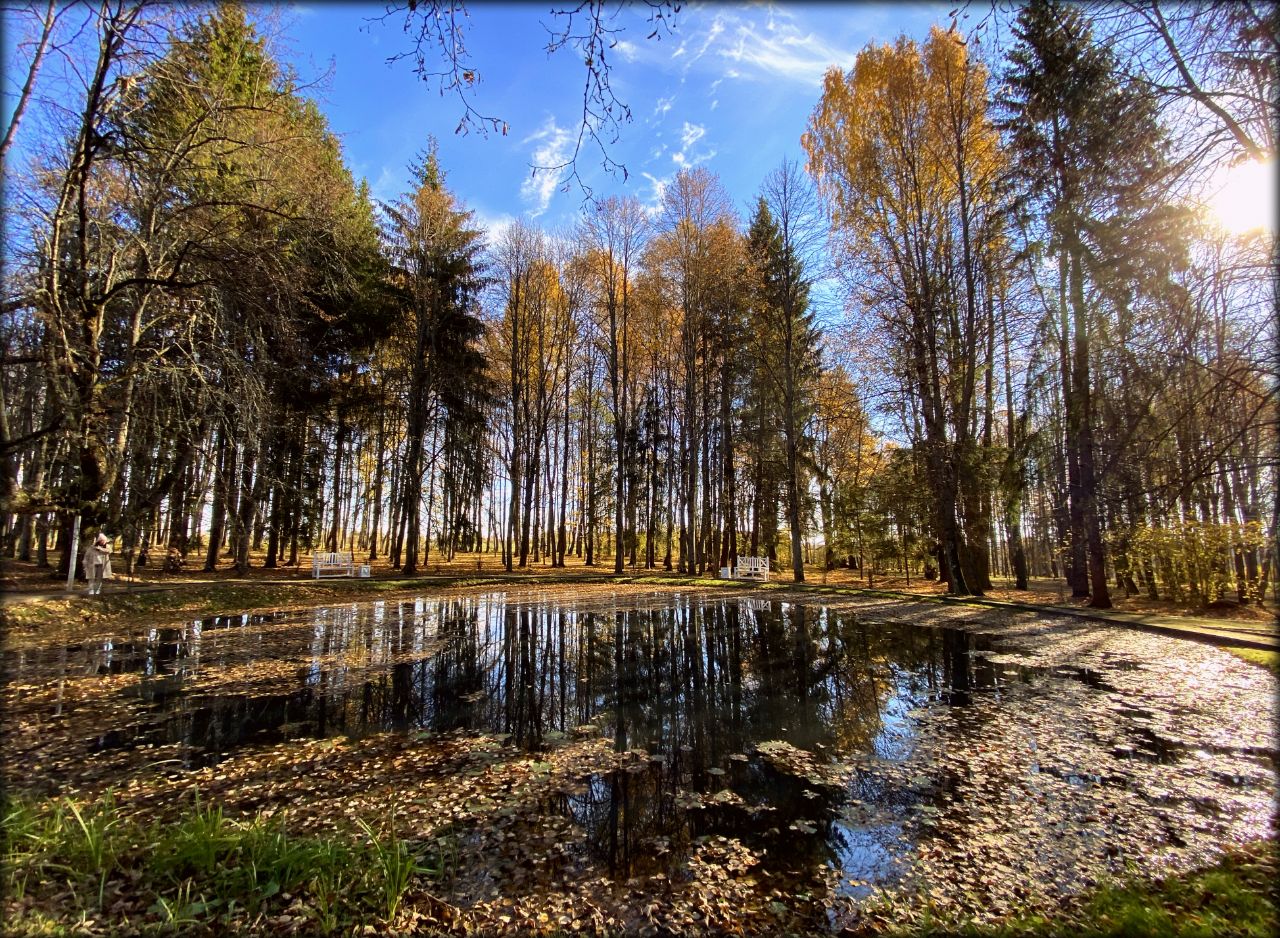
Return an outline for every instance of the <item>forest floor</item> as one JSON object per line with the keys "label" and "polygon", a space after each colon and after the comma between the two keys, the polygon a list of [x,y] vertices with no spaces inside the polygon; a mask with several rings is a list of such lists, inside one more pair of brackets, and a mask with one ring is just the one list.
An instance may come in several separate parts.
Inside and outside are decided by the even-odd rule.
{"label": "forest floor", "polygon": [[[261,556],[253,555],[248,573],[240,575],[226,562],[213,571],[193,569],[167,573],[154,564],[125,575],[119,570],[98,601],[87,595],[82,582],[69,594],[50,570],[31,563],[8,561],[0,571],[0,587],[10,626],[19,632],[46,622],[63,624],[70,618],[106,625],[118,616],[133,621],[168,621],[178,616],[314,605],[328,601],[367,598],[471,584],[566,586],[591,582],[718,585],[727,589],[760,588],[756,583],[690,577],[673,572],[627,567],[619,580],[608,565],[586,566],[574,557],[562,569],[537,561],[524,570],[507,574],[496,554],[458,554],[451,562],[429,557],[418,576],[405,578],[383,560],[372,562],[370,578],[312,578],[309,565],[264,569]],[[1036,608],[1232,646],[1239,656],[1280,673],[1280,606],[1271,598],[1259,605],[1220,600],[1210,605],[1137,596],[1113,595],[1113,610],[1090,609],[1085,600],[1072,598],[1061,578],[1032,578],[1028,590],[1015,590],[1011,580],[994,578],[995,587],[980,600],[969,598],[960,601]],[[768,590],[797,589],[815,593],[865,591],[870,595],[890,594],[949,601],[944,584],[915,577],[876,575],[869,578],[844,568],[828,571],[809,566],[804,584],[796,584],[790,572],[772,574]]]}
{"label": "forest floor", "polygon": [[[4,918],[17,934],[257,933],[820,934],[1274,934],[1275,925],[1276,678],[1212,648],[1056,613],[849,592],[849,585],[724,585],[711,581],[520,576],[518,587],[494,570],[441,570],[421,579],[200,581],[11,604],[6,608]],[[355,674],[355,688],[403,660],[369,661],[371,619],[318,617],[307,610],[326,605],[364,615],[353,601],[416,600],[522,603],[586,610],[760,594],[819,605],[872,627],[921,626],[998,636],[998,647],[979,652],[996,684],[959,709],[931,696],[874,718],[896,755],[821,758],[767,737],[729,742],[700,769],[673,765],[707,755],[653,742],[617,751],[609,712],[547,739],[536,752],[493,730],[398,731],[242,740],[223,759],[193,762],[185,741],[127,742],[170,707],[185,740],[194,728],[226,740],[237,715],[260,717],[279,696],[313,671]],[[119,672],[110,661],[158,647],[149,626],[250,608],[263,615],[178,629],[178,658]],[[639,824],[676,817],[679,836],[637,840],[623,876],[601,858],[618,818]],[[884,854],[909,858],[910,873],[870,891],[847,870]],[[769,772],[799,784],[755,826],[749,800]],[[366,693],[343,696],[349,714],[371,706]],[[318,627],[355,645],[315,644]],[[813,668],[825,672],[826,646],[815,640]],[[880,664],[870,687],[904,672]],[[203,715],[213,701],[229,702],[225,718]],[[846,838],[833,866],[822,845]],[[832,790],[853,793],[852,802],[827,805]],[[431,644],[408,653],[435,660]],[[672,710],[675,729],[692,718]]]}
{"label": "forest floor", "polygon": [[[305,557],[299,566],[268,569],[262,566],[264,555],[251,554],[249,571],[241,575],[225,560],[213,571],[204,571],[195,563],[188,563],[182,572],[166,572],[155,562],[125,575],[120,557],[115,558],[116,577],[108,586],[109,591],[160,587],[177,588],[190,584],[235,582],[244,583],[312,580],[310,567]],[[1274,597],[1259,605],[1238,603],[1228,598],[1208,606],[1188,600],[1150,599],[1144,596],[1112,594],[1114,609],[1120,612],[1218,619],[1250,623],[1274,624],[1280,609]],[[806,565],[806,584],[894,591],[923,596],[945,596],[946,584],[898,574],[878,574],[868,577],[844,567],[829,571]],[[32,563],[7,559],[0,569],[0,590],[13,599],[64,594],[64,579]],[[985,598],[1041,605],[1085,606],[1086,600],[1072,598],[1062,578],[1032,577],[1027,590],[1015,590],[1011,579],[994,577],[994,587]],[[422,564],[420,576],[468,577],[506,574],[497,554],[457,554],[453,560],[442,560],[435,555]],[[563,568],[538,561],[508,576],[536,579],[610,576],[613,564],[599,562],[588,568],[580,558],[571,557]],[[384,558],[370,563],[373,580],[399,579],[399,574]],[[681,577],[674,572],[627,565],[623,576]],[[771,583],[792,583],[790,570],[772,573]]]}
{"label": "forest floor", "polygon": [[[131,575],[125,575],[120,557],[115,558],[116,577],[108,589],[136,589],[148,587],[177,587],[196,583],[312,580],[308,558],[295,567],[263,568],[264,554],[251,554],[249,570],[241,576],[225,559],[214,571],[203,571],[197,563],[188,563],[182,572],[164,572],[156,561],[146,567],[136,567]],[[1151,599],[1140,595],[1126,596],[1112,592],[1113,608],[1122,612],[1219,619],[1255,623],[1274,623],[1280,608],[1273,596],[1261,605],[1241,604],[1227,598],[1209,606],[1187,600]],[[811,564],[805,568],[807,584],[894,591],[923,596],[947,594],[945,584],[899,574],[873,574],[870,578],[846,567],[827,571]],[[994,577],[994,587],[985,596],[990,599],[1047,605],[1084,606],[1086,600],[1072,598],[1063,578],[1032,577],[1027,591],[1014,590],[1011,578]],[[0,569],[0,590],[15,598],[63,593],[63,579],[32,563],[9,560]],[[444,561],[436,554],[423,563],[419,575],[457,577],[505,574],[498,555],[467,553]],[[608,576],[612,571],[612,563],[598,562],[588,568],[580,558],[571,557],[562,569],[541,561],[529,563],[528,568],[509,575],[532,579]],[[383,558],[370,563],[373,580],[397,579],[400,575]],[[681,576],[673,572],[627,565],[623,576]],[[771,582],[792,583],[793,577],[789,570],[772,572]]]}

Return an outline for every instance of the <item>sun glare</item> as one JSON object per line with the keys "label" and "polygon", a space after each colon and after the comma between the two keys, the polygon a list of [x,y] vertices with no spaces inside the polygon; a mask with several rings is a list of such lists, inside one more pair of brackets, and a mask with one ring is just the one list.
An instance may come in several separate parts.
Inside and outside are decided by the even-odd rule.
{"label": "sun glare", "polygon": [[1216,175],[1210,187],[1207,205],[1212,216],[1222,228],[1233,234],[1243,234],[1258,230],[1275,231],[1275,197],[1274,164],[1270,160],[1263,162],[1251,160],[1223,170]]}

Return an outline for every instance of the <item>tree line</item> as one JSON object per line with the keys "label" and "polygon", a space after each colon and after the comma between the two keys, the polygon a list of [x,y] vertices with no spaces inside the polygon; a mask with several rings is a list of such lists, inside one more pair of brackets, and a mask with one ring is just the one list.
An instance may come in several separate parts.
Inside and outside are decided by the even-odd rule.
{"label": "tree line", "polygon": [[[804,164],[783,159],[743,211],[705,166],[678,172],[654,206],[623,195],[588,199],[571,231],[548,232],[521,220],[496,233],[479,229],[430,143],[414,164],[412,190],[385,204],[352,177],[322,113],[238,4],[193,12],[114,0],[92,8],[33,7],[29,79],[4,141],[6,152],[50,55],[76,61],[83,83],[50,111],[55,128],[20,173],[9,164],[1,415],[4,555],[67,571],[75,529],[116,535],[125,564],[297,566],[311,550],[350,550],[409,574],[459,554],[490,553],[509,570],[576,564],[707,574],[745,555],[770,557],[797,578],[845,565],[865,576],[939,577],[953,594],[982,594],[1002,575],[1024,590],[1031,576],[1064,577],[1073,594],[1105,608],[1114,591],[1197,602],[1261,600],[1274,577],[1277,531],[1273,235],[1228,236],[1170,194],[1216,166],[1274,154],[1276,11],[1259,6],[1089,8],[1037,0],[1018,8],[1000,48],[994,31],[935,27],[925,39],[868,45],[849,70],[829,70],[803,140]],[[818,319],[818,297],[838,291],[845,317]],[[76,40],[57,44],[78,14]]]}

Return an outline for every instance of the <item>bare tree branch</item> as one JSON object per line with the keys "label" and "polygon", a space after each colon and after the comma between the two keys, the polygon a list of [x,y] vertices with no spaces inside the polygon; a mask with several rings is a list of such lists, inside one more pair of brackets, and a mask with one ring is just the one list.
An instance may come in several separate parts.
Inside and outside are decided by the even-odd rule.
{"label": "bare tree branch", "polygon": [[[618,47],[624,27],[618,24],[618,16],[635,5],[647,9],[648,40],[670,34],[681,7],[679,0],[624,0],[615,4],[602,0],[582,0],[575,6],[551,10],[556,25],[546,27],[549,37],[545,48],[549,56],[568,48],[582,60],[584,68],[581,115],[572,153],[561,163],[531,166],[534,173],[564,174],[564,190],[574,181],[589,199],[592,193],[577,169],[584,145],[590,142],[599,151],[602,168],[609,173],[621,172],[625,181],[628,168],[610,155],[610,148],[617,143],[622,125],[632,122],[631,108],[617,97],[610,80],[614,65],[609,55]],[[380,22],[403,16],[402,28],[412,45],[410,49],[388,57],[389,64],[410,59],[417,74],[444,95],[455,96],[463,108],[455,133],[509,133],[509,121],[480,111],[473,102],[474,89],[481,81],[480,71],[473,65],[465,43],[463,20],[469,16],[462,0],[408,0],[387,5],[385,13],[373,21]]]}

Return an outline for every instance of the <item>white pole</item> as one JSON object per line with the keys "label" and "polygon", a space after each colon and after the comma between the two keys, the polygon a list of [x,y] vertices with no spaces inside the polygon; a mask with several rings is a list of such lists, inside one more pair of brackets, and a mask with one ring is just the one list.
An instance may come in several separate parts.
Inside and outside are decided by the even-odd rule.
{"label": "white pole", "polygon": [[73,522],[73,528],[70,545],[71,546],[70,557],[66,589],[69,592],[74,589],[74,581],[77,563],[78,547],[81,523],[81,518],[78,511]]}

